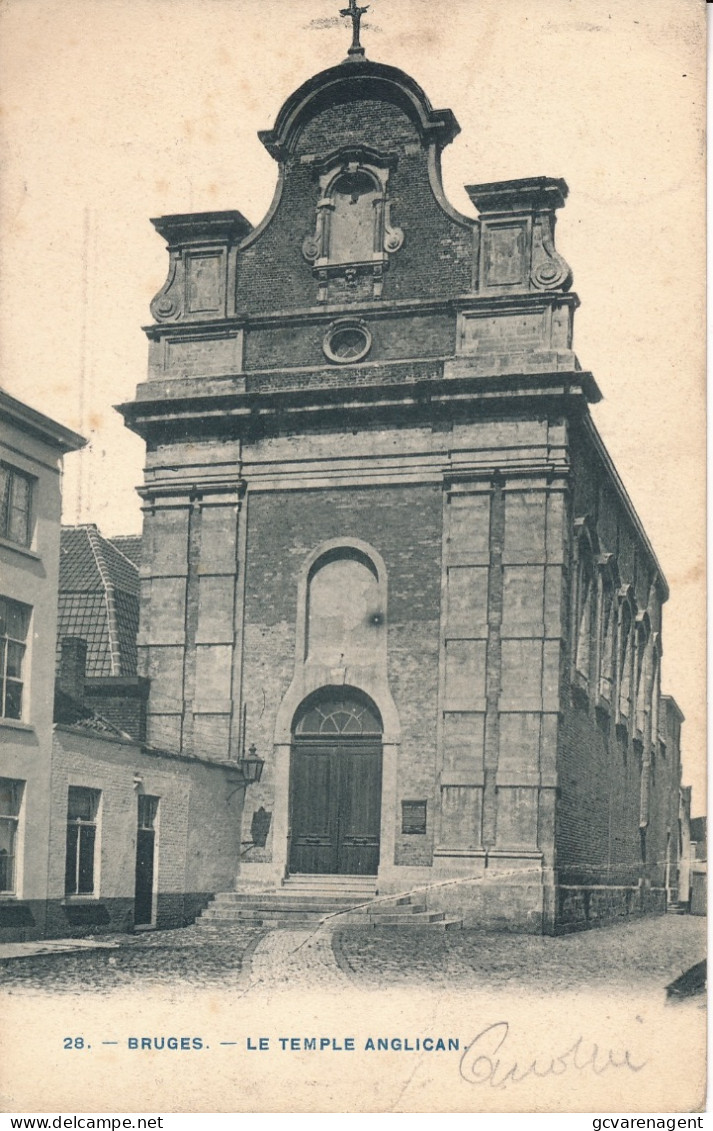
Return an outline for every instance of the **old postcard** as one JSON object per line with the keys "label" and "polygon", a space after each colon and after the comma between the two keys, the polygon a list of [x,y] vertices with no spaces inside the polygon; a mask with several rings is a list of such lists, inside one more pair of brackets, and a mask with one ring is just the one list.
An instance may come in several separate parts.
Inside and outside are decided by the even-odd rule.
{"label": "old postcard", "polygon": [[705,610],[704,159],[706,24],[704,0],[370,0],[5,0],[0,7],[1,181],[0,690],[0,1099],[5,1112],[700,1112],[705,1107]]}

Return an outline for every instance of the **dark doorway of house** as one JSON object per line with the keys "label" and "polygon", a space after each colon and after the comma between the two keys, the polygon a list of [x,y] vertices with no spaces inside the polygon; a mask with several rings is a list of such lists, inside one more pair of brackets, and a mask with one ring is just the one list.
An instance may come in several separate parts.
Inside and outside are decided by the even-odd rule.
{"label": "dark doorway of house", "polygon": [[375,875],[378,869],[381,814],[382,746],[382,723],[377,709],[368,698],[353,690],[327,689],[308,699],[297,714],[293,734],[291,773],[291,827],[290,872],[295,873],[352,874]]}
{"label": "dark doorway of house", "polygon": [[134,921],[136,925],[150,925],[153,921],[153,907],[156,819],[159,798],[141,794],[138,798],[138,814],[135,891]]}

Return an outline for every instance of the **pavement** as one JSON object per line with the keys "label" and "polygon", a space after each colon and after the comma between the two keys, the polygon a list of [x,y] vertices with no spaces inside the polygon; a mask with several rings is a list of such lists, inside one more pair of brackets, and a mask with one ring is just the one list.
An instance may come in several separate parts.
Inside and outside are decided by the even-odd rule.
{"label": "pavement", "polygon": [[213,988],[263,994],[301,987],[334,991],[352,986],[367,989],[416,986],[506,988],[541,993],[571,989],[631,987],[664,991],[665,987],[706,956],[706,920],[689,916],[656,916],[556,938],[471,931],[432,932],[425,928],[379,928],[339,927],[328,923],[314,927],[273,929],[243,924],[217,927],[193,926],[178,930],[0,945],[0,989],[6,994],[91,992],[102,994],[151,986]]}
{"label": "pavement", "polygon": [[107,948],[115,948],[121,944],[117,941],[107,941],[92,938],[88,939],[69,939],[33,941],[0,944],[0,961],[7,959],[29,957],[48,954],[61,953]]}

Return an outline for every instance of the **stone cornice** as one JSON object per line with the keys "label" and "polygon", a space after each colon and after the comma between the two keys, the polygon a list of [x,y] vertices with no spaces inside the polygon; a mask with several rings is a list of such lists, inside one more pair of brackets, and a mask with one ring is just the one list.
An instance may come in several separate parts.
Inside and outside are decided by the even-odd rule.
{"label": "stone cornice", "polygon": [[339,102],[379,98],[400,106],[416,124],[424,143],[434,143],[440,148],[450,143],[461,130],[450,109],[434,110],[422,88],[406,73],[395,67],[362,59],[349,61],[327,69],[310,78],[288,97],[278,113],[274,127],[270,130],[260,131],[258,136],[272,157],[282,163],[289,158],[303,122],[329,105]]}
{"label": "stone cornice", "polygon": [[252,225],[237,209],[228,211],[167,215],[150,220],[156,230],[166,241],[170,249],[177,247],[187,247],[197,244],[201,246],[214,243],[220,245],[239,243],[243,239],[252,231]]}
{"label": "stone cornice", "polygon": [[346,372],[341,387],[280,389],[204,397],[198,395],[177,400],[147,400],[115,406],[133,430],[145,437],[154,429],[192,421],[204,427],[234,429],[242,424],[249,428],[271,419],[338,419],[343,426],[344,413],[383,418],[396,414],[401,421],[405,414],[423,414],[424,407],[433,410],[481,402],[510,401],[514,403],[527,399],[564,399],[583,403],[598,399],[598,390],[591,373],[577,370],[528,374],[518,373],[492,376],[462,375],[444,379],[441,363],[432,363],[431,372],[438,366],[441,372],[419,381],[356,385],[350,384]]}
{"label": "stone cornice", "polygon": [[624,509],[629,518],[657,573],[657,584],[661,592],[663,602],[669,598],[669,587],[649,538],[619,475],[611,457],[605,445],[591,416],[587,413],[582,418],[583,427],[606,471]]}
{"label": "stone cornice", "polygon": [[578,308],[580,301],[576,294],[555,292],[543,293],[524,292],[504,295],[483,295],[475,293],[440,299],[413,299],[393,300],[386,303],[375,301],[323,305],[261,313],[240,312],[232,317],[209,320],[193,323],[150,324],[142,327],[148,338],[155,340],[166,336],[199,337],[213,332],[216,336],[253,328],[274,327],[296,323],[321,323],[342,315],[366,317],[383,320],[411,315],[450,314],[472,311],[483,315],[543,309],[554,304]]}

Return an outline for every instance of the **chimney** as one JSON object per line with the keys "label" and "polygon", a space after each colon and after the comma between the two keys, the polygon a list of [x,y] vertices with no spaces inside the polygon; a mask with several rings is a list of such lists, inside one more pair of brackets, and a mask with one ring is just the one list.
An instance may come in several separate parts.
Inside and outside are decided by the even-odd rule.
{"label": "chimney", "polygon": [[59,687],[64,693],[77,703],[83,705],[86,667],[87,645],[84,639],[72,636],[66,636],[61,639],[61,656],[58,680]]}

